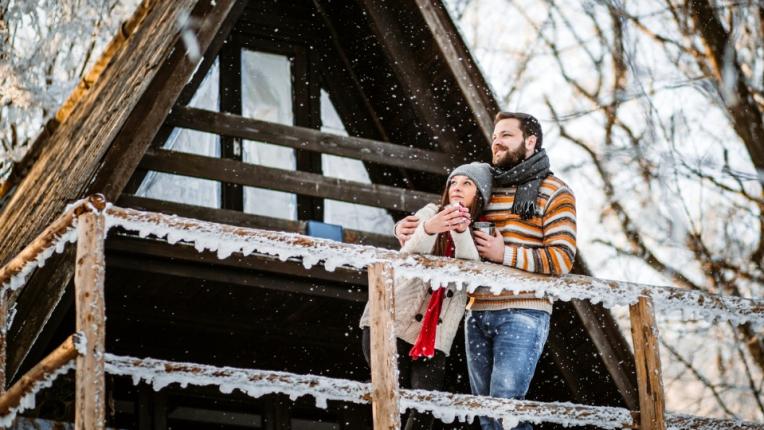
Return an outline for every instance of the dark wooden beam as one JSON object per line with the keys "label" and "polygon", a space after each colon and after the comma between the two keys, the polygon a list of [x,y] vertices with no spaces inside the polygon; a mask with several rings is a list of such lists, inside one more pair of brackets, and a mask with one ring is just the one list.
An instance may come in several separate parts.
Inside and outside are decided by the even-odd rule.
{"label": "dark wooden beam", "polygon": [[[218,84],[219,111],[241,116],[242,111],[241,66],[241,47],[236,43],[235,38],[229,38],[228,43],[221,49],[219,57],[219,68],[220,72]],[[221,208],[239,211],[244,211],[244,191],[241,185],[234,183],[221,183]],[[243,151],[241,138],[230,136],[220,136],[220,148],[221,158],[242,161],[243,157]]]}
{"label": "dark wooden beam", "polygon": [[474,61],[471,54],[464,44],[454,24],[441,1],[437,0],[416,0],[416,3],[440,53],[439,57],[443,59],[450,70],[479,127],[487,146],[493,132],[493,116],[500,110],[488,85]]}
{"label": "dark wooden beam", "polygon": [[149,149],[141,163],[141,167],[151,170],[244,185],[343,201],[390,209],[414,212],[427,204],[439,201],[439,195],[373,184],[366,184],[304,172],[292,171],[197,155],[164,150]]}
{"label": "dark wooden beam", "polygon": [[582,388],[576,373],[576,363],[572,358],[566,345],[571,339],[562,336],[559,330],[552,329],[549,334],[547,342],[545,346],[549,353],[548,355],[552,360],[565,382],[574,403],[583,403]]}
{"label": "dark wooden beam", "polygon": [[447,154],[363,138],[326,133],[305,127],[295,127],[227,114],[186,107],[180,107],[173,110],[168,119],[168,124],[175,126],[228,136],[233,136],[245,139],[262,141],[278,145],[334,155],[414,170],[445,175],[456,165]]}
{"label": "dark wooden beam", "polygon": [[263,426],[264,430],[288,430],[292,428],[290,421],[289,399],[288,396],[277,394],[265,396],[264,403]]}
{"label": "dark wooden beam", "polygon": [[368,295],[365,288],[350,288],[345,284],[337,284],[326,281],[317,282],[308,278],[302,278],[286,277],[268,272],[215,267],[207,264],[144,257],[135,255],[124,255],[117,254],[108,256],[107,267],[116,267],[128,270],[133,270],[137,269],[143,272],[162,274],[248,287],[259,288],[303,295],[334,298],[362,303],[366,301]]}
{"label": "dark wooden beam", "polygon": [[[196,219],[231,225],[264,229],[278,231],[285,231],[306,234],[306,223],[302,221],[297,221],[251,214],[230,210],[211,208],[123,194],[117,202],[120,206],[169,214],[173,214]],[[400,245],[397,240],[392,236],[349,229],[343,229],[343,242],[369,245],[391,249],[398,249]]]}
{"label": "dark wooden beam", "polygon": [[[439,105],[438,98],[432,88],[432,83],[422,72],[423,68],[421,62],[432,57],[428,55],[422,56],[415,47],[421,41],[416,33],[417,29],[407,27],[400,19],[400,15],[404,12],[387,4],[374,0],[356,0],[364,10],[368,19],[368,23],[382,48],[388,61],[408,96],[416,100],[412,105],[417,115],[424,123],[427,132],[432,138],[437,139],[438,144],[443,152],[455,154],[459,152],[460,145],[457,137],[451,130],[448,117],[442,112],[447,107]],[[411,40],[417,40],[413,45]]]}
{"label": "dark wooden beam", "polygon": [[[292,103],[294,119],[294,125],[317,130],[321,128],[320,95],[319,76],[315,71],[314,59],[310,51],[301,47],[296,49],[296,54],[292,59]],[[298,219],[324,221],[324,202],[322,198],[311,197],[303,195],[297,195],[297,202]],[[322,174],[322,157],[320,153],[299,149],[295,150],[296,170],[318,174]]]}
{"label": "dark wooden beam", "polygon": [[636,376],[636,370],[633,357],[629,350],[625,340],[610,312],[603,308],[601,304],[594,305],[584,300],[572,300],[571,304],[600,354],[605,366],[623,399],[625,406],[630,410],[639,410],[638,390]]}
{"label": "dark wooden beam", "polygon": [[324,268],[316,266],[306,270],[301,261],[294,260],[282,261],[275,257],[261,254],[252,254],[246,257],[239,254],[235,254],[223,260],[219,259],[214,252],[199,252],[191,246],[178,244],[171,245],[164,241],[149,239],[141,239],[134,236],[124,235],[113,235],[106,241],[107,258],[118,253],[122,254],[145,255],[195,263],[210,264],[216,266],[231,267],[250,270],[257,270],[272,273],[290,275],[354,285],[366,285],[367,282],[365,272],[339,267],[332,272],[328,272]]}

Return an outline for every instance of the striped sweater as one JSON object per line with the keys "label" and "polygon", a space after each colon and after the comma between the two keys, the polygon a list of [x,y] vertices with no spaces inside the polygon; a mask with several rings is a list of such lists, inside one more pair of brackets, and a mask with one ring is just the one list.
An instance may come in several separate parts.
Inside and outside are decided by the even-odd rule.
{"label": "striped sweater", "polygon": [[[536,203],[536,215],[526,221],[511,212],[516,187],[502,188],[494,187],[490,203],[485,208],[483,218],[487,221],[493,222],[504,238],[505,248],[503,264],[515,268],[530,272],[554,275],[566,274],[571,270],[576,252],[576,221],[575,198],[568,186],[557,177],[550,175],[542,181]],[[497,310],[511,308],[538,309],[551,313],[552,307],[551,300],[544,298],[536,298],[533,293],[516,295],[510,292],[494,295],[481,286],[471,295],[469,310]]]}

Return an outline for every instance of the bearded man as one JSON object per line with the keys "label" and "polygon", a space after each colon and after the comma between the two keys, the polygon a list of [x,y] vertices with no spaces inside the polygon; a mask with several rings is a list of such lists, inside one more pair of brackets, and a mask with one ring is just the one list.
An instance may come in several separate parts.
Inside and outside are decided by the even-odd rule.
{"label": "bearded man", "polygon": [[[481,257],[485,260],[530,272],[557,275],[568,273],[572,267],[576,251],[576,221],[575,198],[570,188],[550,171],[549,160],[542,146],[543,135],[539,121],[529,114],[514,112],[500,112],[495,116],[491,148],[492,152],[493,193],[481,219],[495,223],[494,236],[478,231],[474,232],[475,243]],[[465,317],[465,339],[470,383],[473,394],[504,398],[524,399],[548,335],[550,318],[553,307],[550,298],[537,298],[534,292],[493,294],[485,287],[480,287],[470,296]],[[396,225],[395,236],[404,243],[417,227],[419,219],[409,216]],[[502,425],[496,420],[480,417],[482,430],[503,429]],[[529,423],[520,423],[515,430],[528,430],[532,428]]]}

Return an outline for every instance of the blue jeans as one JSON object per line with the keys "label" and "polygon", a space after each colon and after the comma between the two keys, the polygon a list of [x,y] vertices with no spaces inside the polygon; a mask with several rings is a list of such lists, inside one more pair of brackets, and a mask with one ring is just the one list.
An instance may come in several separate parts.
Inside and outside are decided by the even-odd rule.
{"label": "blue jeans", "polygon": [[[521,399],[525,397],[549,332],[550,315],[543,311],[527,309],[506,309],[495,311],[468,311],[465,323],[465,337],[470,384],[472,394],[504,398]],[[496,420],[480,416],[482,430],[501,430],[503,426]],[[533,429],[529,423],[523,421],[514,430],[528,430]]]}

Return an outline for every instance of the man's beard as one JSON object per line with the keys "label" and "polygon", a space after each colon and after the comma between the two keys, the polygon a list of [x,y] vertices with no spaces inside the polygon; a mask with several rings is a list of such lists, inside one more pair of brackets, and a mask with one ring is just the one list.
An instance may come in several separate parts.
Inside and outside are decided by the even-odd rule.
{"label": "man's beard", "polygon": [[493,163],[494,167],[509,169],[516,166],[525,159],[525,148],[523,144],[513,150],[509,149],[498,159],[494,155]]}

